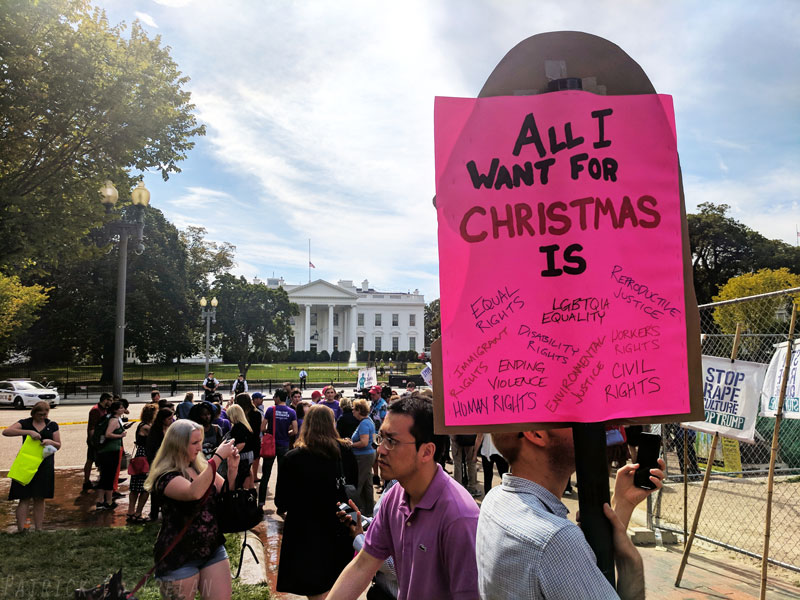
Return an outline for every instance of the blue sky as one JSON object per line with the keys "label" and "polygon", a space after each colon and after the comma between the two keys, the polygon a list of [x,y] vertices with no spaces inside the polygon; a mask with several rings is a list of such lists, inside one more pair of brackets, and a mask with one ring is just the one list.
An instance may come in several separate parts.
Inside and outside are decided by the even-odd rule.
{"label": "blue sky", "polygon": [[208,0],[98,0],[112,22],[140,20],[151,35],[160,35],[189,82],[198,117],[209,130],[181,166],[184,171],[164,183],[156,173],[145,176],[154,204],[179,226],[202,225],[211,239],[236,244],[236,272],[251,277],[283,276],[290,284],[307,282],[308,238],[311,242],[312,278],[368,280],[373,288],[392,291],[421,290],[428,301],[439,297],[434,193],[433,104],[435,95],[475,97],[489,74],[509,49],[530,35],[553,30],[579,30],[604,37],[619,45],[644,68],[658,92],[673,95],[688,211],[705,201],[732,205],[731,215],[770,238],[796,243],[795,225],[800,225],[800,3],[791,1],[631,2],[510,0],[492,2],[406,0],[399,2]]}

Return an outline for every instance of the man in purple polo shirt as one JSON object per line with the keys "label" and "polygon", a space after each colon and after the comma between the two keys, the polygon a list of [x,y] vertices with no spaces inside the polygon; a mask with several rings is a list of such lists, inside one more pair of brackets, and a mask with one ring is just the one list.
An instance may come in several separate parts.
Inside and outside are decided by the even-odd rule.
{"label": "man in purple polo shirt", "polygon": [[[479,598],[475,549],[478,507],[467,491],[444,472],[435,460],[433,413],[432,405],[426,398],[408,396],[389,405],[387,414],[375,439],[378,445],[377,456],[381,478],[385,480],[397,479],[399,483],[386,493],[381,502],[382,508],[367,531],[364,547],[338,578],[328,596],[328,600],[356,600],[365,589],[384,560],[391,555],[394,559],[399,585],[398,600],[475,600]],[[362,517],[357,513],[356,522]]]}

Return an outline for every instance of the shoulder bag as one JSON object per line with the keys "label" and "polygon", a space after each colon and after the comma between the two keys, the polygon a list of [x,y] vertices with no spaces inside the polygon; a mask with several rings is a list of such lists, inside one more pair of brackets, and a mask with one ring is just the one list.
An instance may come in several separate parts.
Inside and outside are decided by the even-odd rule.
{"label": "shoulder bag", "polygon": [[[129,460],[127,471],[129,475],[145,475],[149,473],[150,465],[146,456],[136,456],[138,454],[138,450],[134,452],[135,456]],[[135,448],[139,449],[139,446],[135,444]]]}
{"label": "shoulder bag", "polygon": [[276,443],[275,439],[276,427],[276,420],[277,406],[273,406],[272,429],[272,433],[265,432],[262,436],[261,441],[260,456],[264,458],[272,458],[276,456]]}
{"label": "shoulder bag", "polygon": [[243,489],[229,490],[227,478],[217,502],[217,521],[221,531],[225,533],[232,533],[246,531],[258,525],[263,519],[263,511],[258,504],[256,489]]}
{"label": "shoulder bag", "polygon": [[28,485],[36,474],[43,460],[43,447],[39,441],[35,440],[31,437],[27,435],[6,477],[8,477],[17,481],[23,485]]}

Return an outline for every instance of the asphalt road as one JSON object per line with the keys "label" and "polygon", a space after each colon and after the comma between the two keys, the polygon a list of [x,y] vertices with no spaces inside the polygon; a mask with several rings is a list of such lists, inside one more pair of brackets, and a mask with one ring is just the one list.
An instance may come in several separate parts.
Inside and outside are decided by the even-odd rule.
{"label": "asphalt road", "polygon": [[[82,467],[86,458],[86,435],[88,414],[95,402],[83,404],[63,404],[51,409],[49,418],[59,424],[62,446],[55,456],[56,467]],[[9,469],[15,458],[22,441],[22,437],[16,436],[12,437],[0,436],[0,471],[5,471]],[[4,430],[8,426],[20,420],[30,416],[30,409],[20,410],[8,407],[0,407],[0,429]],[[129,419],[138,419],[141,409],[145,404],[143,396],[140,402],[131,402]],[[135,428],[131,428],[124,441],[125,447],[130,451],[133,447],[133,432]],[[169,399],[175,403],[181,399]]]}

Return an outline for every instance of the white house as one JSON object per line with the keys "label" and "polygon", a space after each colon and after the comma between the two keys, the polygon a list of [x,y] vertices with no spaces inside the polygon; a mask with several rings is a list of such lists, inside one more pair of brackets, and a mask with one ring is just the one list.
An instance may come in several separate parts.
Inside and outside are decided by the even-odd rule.
{"label": "white house", "polygon": [[349,351],[354,342],[358,351],[422,351],[424,344],[424,297],[416,288],[413,293],[389,292],[380,292],[370,288],[368,280],[363,281],[360,288],[354,286],[352,280],[340,280],[335,284],[319,279],[303,285],[287,285],[282,278],[268,278],[266,284],[271,288],[284,287],[291,301],[300,305],[300,315],[292,319],[293,333],[289,341],[289,350],[344,351]]}

